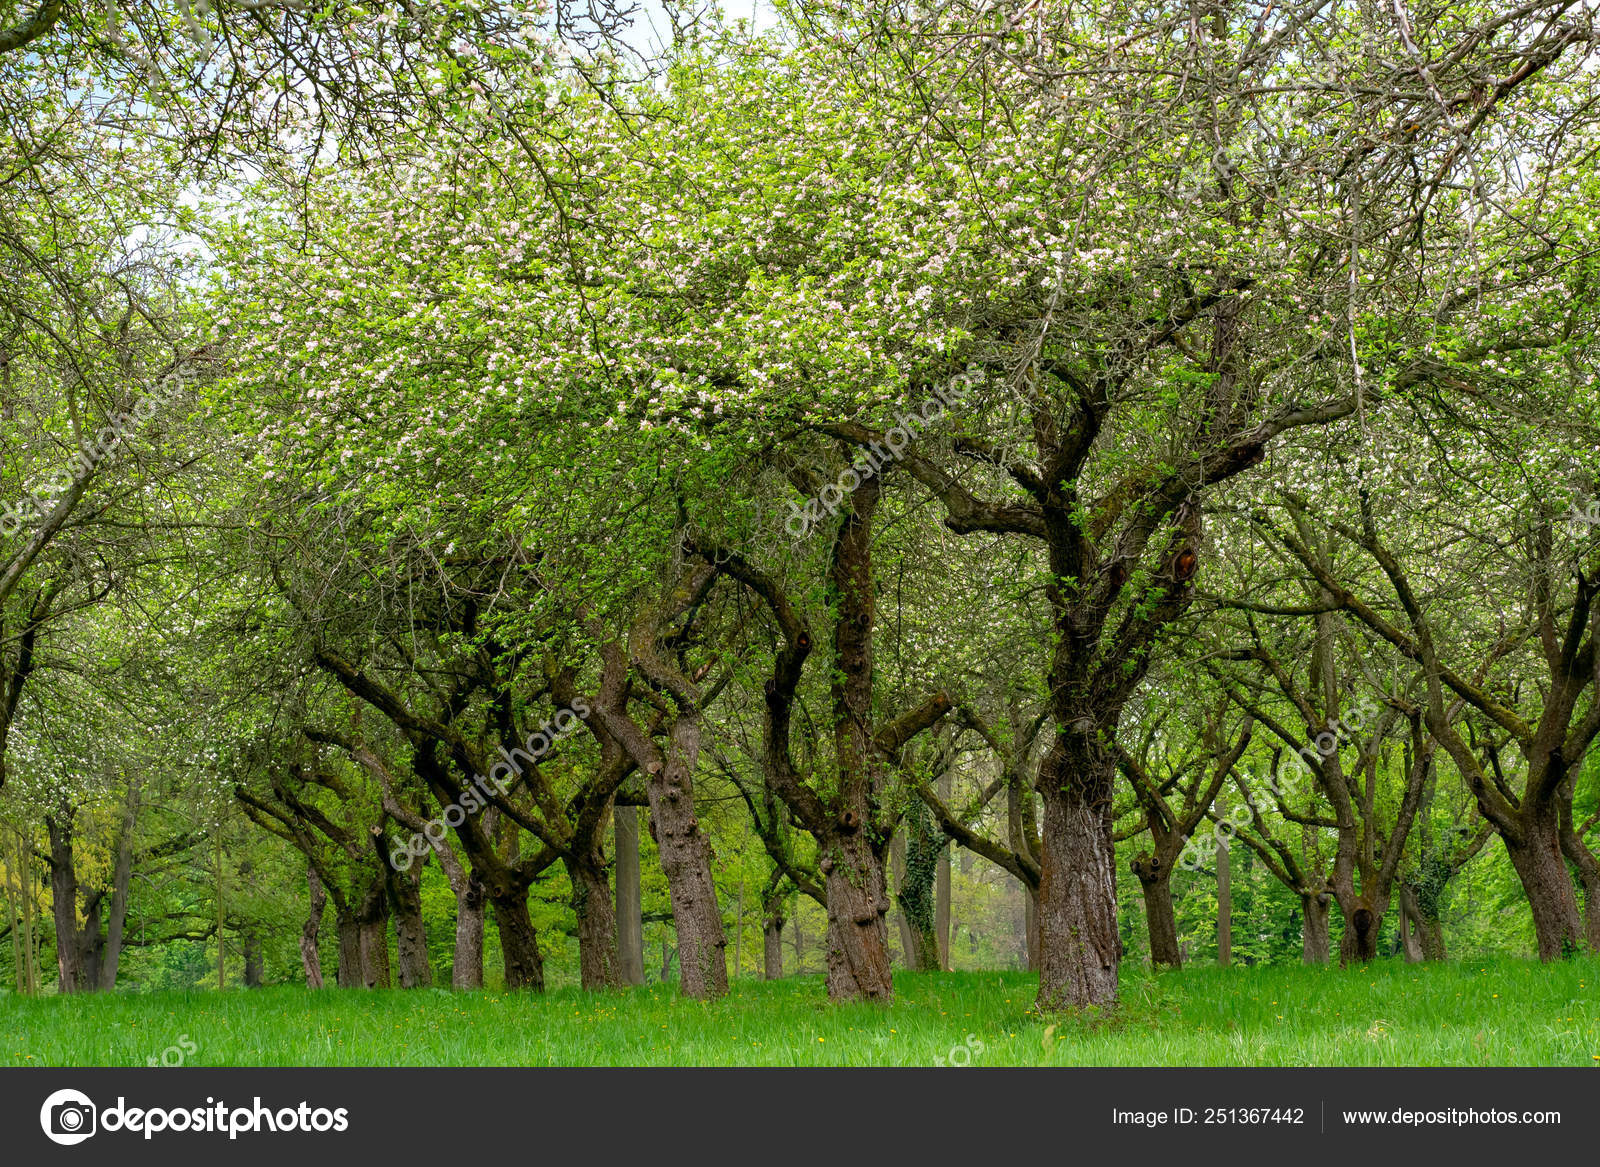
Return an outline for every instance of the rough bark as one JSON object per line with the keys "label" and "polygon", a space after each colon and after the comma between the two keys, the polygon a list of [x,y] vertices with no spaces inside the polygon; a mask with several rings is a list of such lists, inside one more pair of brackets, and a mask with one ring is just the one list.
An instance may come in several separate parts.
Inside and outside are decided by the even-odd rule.
{"label": "rough bark", "polygon": [[391,896],[396,939],[396,956],[400,988],[423,988],[432,986],[433,976],[421,907],[420,886],[420,868],[414,867],[407,872],[390,874]]}
{"label": "rough bark", "polygon": [[711,867],[711,846],[695,815],[693,774],[699,755],[701,726],[697,715],[680,715],[673,720],[666,763],[646,780],[651,826],[666,877],[674,917],[682,992],[694,998],[716,999],[727,993],[726,944]]}
{"label": "rough bark", "polygon": [[611,890],[602,859],[598,854],[568,856],[565,861],[572,888],[572,906],[576,917],[581,987],[587,991],[599,991],[616,987],[621,983],[617,953],[617,922],[612,909]]}
{"label": "rough bark", "polygon": [[829,994],[832,1000],[891,1000],[893,995],[886,920],[890,905],[884,860],[896,825],[893,813],[878,815],[886,800],[887,772],[913,737],[942,720],[952,705],[942,693],[875,730],[873,644],[876,609],[872,561],[872,519],[882,489],[878,475],[868,476],[851,492],[849,512],[843,516],[831,549],[827,591],[832,617],[832,672],[830,695],[835,780],[824,793],[800,780],[790,749],[791,719],[797,685],[813,643],[806,621],[775,581],[728,548],[696,549],[761,595],[782,629],[784,640],[765,686],[764,763],[766,783],[817,842],[828,923],[826,935]]}
{"label": "rough bark", "polygon": [[452,966],[452,988],[459,990],[482,989],[484,984],[483,958],[486,898],[483,884],[473,872],[467,872],[461,886],[455,889],[456,901],[456,920]]}
{"label": "rough bark", "polygon": [[391,984],[391,969],[388,944],[388,916],[386,912],[380,916],[361,920],[358,925],[358,939],[361,974],[360,986],[370,989],[389,988]]}
{"label": "rough bark", "polygon": [[336,915],[336,928],[338,944],[337,955],[336,986],[340,988],[354,988],[363,987],[365,979],[362,961],[361,934],[361,924],[354,914],[338,911]]}
{"label": "rough bark", "polygon": [[1327,890],[1302,890],[1300,894],[1302,917],[1302,959],[1305,964],[1327,964],[1331,958],[1330,919],[1333,897]]}
{"label": "rough bark", "polygon": [[1561,959],[1587,947],[1581,925],[1575,887],[1561,851],[1554,806],[1533,806],[1525,801],[1521,840],[1505,839],[1507,853],[1523,887],[1532,913],[1540,960],[1547,961]]}
{"label": "rough bark", "polygon": [[887,943],[886,919],[889,906],[882,861],[861,830],[849,823],[824,844],[820,864],[825,877],[828,924],[827,940],[828,988],[830,1000],[892,1000],[893,986]]}
{"label": "rough bark", "polygon": [[1038,788],[1044,807],[1039,911],[1041,946],[1039,1009],[1044,1012],[1114,1004],[1121,950],[1116,914],[1116,881],[1110,814],[1115,764],[1080,730],[1070,730],[1057,738],[1040,764]]}
{"label": "rough bark", "polygon": [[526,887],[505,890],[490,890],[489,894],[499,935],[504,974],[504,985],[507,990],[528,990],[539,992],[544,991],[544,969],[535,928],[528,913]]}

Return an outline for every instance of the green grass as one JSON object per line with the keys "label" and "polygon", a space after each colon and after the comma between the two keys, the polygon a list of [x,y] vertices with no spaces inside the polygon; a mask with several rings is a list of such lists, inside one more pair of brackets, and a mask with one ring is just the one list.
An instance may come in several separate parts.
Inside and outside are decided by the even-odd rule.
{"label": "green grass", "polygon": [[1600,1067],[1600,961],[1590,958],[1546,966],[1513,960],[1421,966],[1382,962],[1365,968],[1200,969],[1125,978],[1122,1007],[1109,1019],[1042,1019],[1030,1012],[1036,979],[1023,973],[898,974],[895,1005],[831,1007],[819,977],[738,982],[728,998],[711,1005],[679,999],[670,987],[654,986],[600,996],[565,989],[547,994],[322,991],[296,989],[28,999],[0,996],[0,1064],[45,1066],[138,1065],[187,1039],[195,1047],[186,1064],[266,1066],[607,1065],[927,1066],[969,1051],[971,1065],[1532,1065]]}

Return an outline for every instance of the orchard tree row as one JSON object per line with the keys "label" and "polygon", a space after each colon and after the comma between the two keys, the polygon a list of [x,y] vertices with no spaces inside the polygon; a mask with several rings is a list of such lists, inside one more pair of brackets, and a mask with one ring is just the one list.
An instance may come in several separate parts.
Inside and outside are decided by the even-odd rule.
{"label": "orchard tree row", "polygon": [[1249,959],[1444,958],[1450,928],[1549,960],[1600,947],[1600,404],[1595,347],[1600,194],[1593,12],[1567,3],[1444,5],[782,2],[750,24],[674,11],[665,31],[589,5],[81,7],[17,4],[1,37],[0,390],[0,752],[10,944],[21,989],[48,983],[47,934],[62,992],[115,987],[123,949],[234,952],[252,983],[270,966],[345,985],[483,985],[489,939],[507,989],[543,989],[550,946],[574,943],[585,989],[640,981],[647,923],[672,937],[664,960],[688,996],[720,997],[756,933],[768,976],[781,972],[785,931],[816,921],[832,999],[890,999],[893,958],[930,970],[951,960],[949,849],[964,851],[968,902],[985,905],[983,957],[1037,968],[1041,1011],[1112,1005],[1129,951],[1175,968],[1201,933],[1231,958],[1236,877],[1250,899]]}

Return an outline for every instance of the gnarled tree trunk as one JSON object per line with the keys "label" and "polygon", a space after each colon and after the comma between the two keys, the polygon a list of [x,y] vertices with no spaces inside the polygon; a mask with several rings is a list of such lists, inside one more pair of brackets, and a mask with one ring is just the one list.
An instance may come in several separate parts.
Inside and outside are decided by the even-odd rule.
{"label": "gnarled tree trunk", "polygon": [[889,906],[883,864],[857,823],[847,823],[832,837],[822,841],[820,866],[825,876],[828,921],[827,946],[829,996],[835,1001],[863,999],[886,1001],[893,998],[893,985],[888,951],[886,918]]}
{"label": "gnarled tree trunk", "polygon": [[1333,898],[1330,892],[1323,890],[1303,890],[1300,895],[1302,915],[1302,959],[1305,964],[1327,964],[1331,958],[1330,919]]}
{"label": "gnarled tree trunk", "polygon": [[1140,882],[1145,908],[1152,965],[1157,968],[1181,968],[1182,955],[1179,945],[1170,883],[1172,867],[1158,854],[1145,854],[1132,861],[1132,870]]}
{"label": "gnarled tree trunk", "polygon": [[646,781],[651,827],[666,878],[674,917],[682,992],[694,998],[716,999],[727,993],[726,944],[710,862],[710,841],[701,830],[694,806],[693,772],[699,756],[701,726],[697,715],[683,714],[673,720],[665,765]]}
{"label": "gnarled tree trunk", "polygon": [[544,991],[544,969],[535,928],[528,913],[526,885],[513,888],[491,889],[490,898],[499,935],[503,961],[505,988],[509,990],[528,989],[537,992]]}
{"label": "gnarled tree trunk", "polygon": [[572,887],[572,904],[576,918],[580,963],[580,982],[585,991],[597,991],[617,987],[620,982],[617,955],[617,922],[612,910],[611,891],[602,860],[597,854],[567,856],[564,860]]}
{"label": "gnarled tree trunk", "polygon": [[1560,959],[1586,948],[1574,883],[1561,851],[1556,808],[1551,805],[1536,805],[1531,797],[1523,805],[1521,840],[1502,835],[1510,860],[1525,891],[1533,917],[1540,960],[1547,961]]}
{"label": "gnarled tree trunk", "polygon": [[1110,817],[1115,763],[1093,742],[1089,731],[1071,729],[1058,737],[1039,765],[1038,790],[1043,803],[1041,882],[1038,895],[1041,944],[1039,1008],[1045,1012],[1115,1003],[1122,946],[1117,924],[1114,853]]}

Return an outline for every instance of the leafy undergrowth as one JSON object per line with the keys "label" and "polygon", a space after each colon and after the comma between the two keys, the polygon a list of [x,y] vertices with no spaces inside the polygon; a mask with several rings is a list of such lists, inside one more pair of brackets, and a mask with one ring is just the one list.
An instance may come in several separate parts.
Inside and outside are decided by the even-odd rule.
{"label": "leafy undergrowth", "polygon": [[545,995],[424,991],[359,992],[282,987],[243,992],[0,999],[0,1064],[44,1066],[145,1066],[153,1058],[197,1066],[668,1065],[864,1066],[1207,1065],[1531,1065],[1600,1067],[1600,961],[1587,958],[1547,966],[1511,960],[1420,966],[1383,962],[1360,968],[1210,968],[1125,977],[1120,1009],[1102,1016],[1040,1017],[1031,1011],[1037,979],[1024,973],[897,974],[893,1006],[830,1006],[819,977],[737,982],[728,999],[711,1004],[680,999],[669,985],[598,995],[567,989]]}

